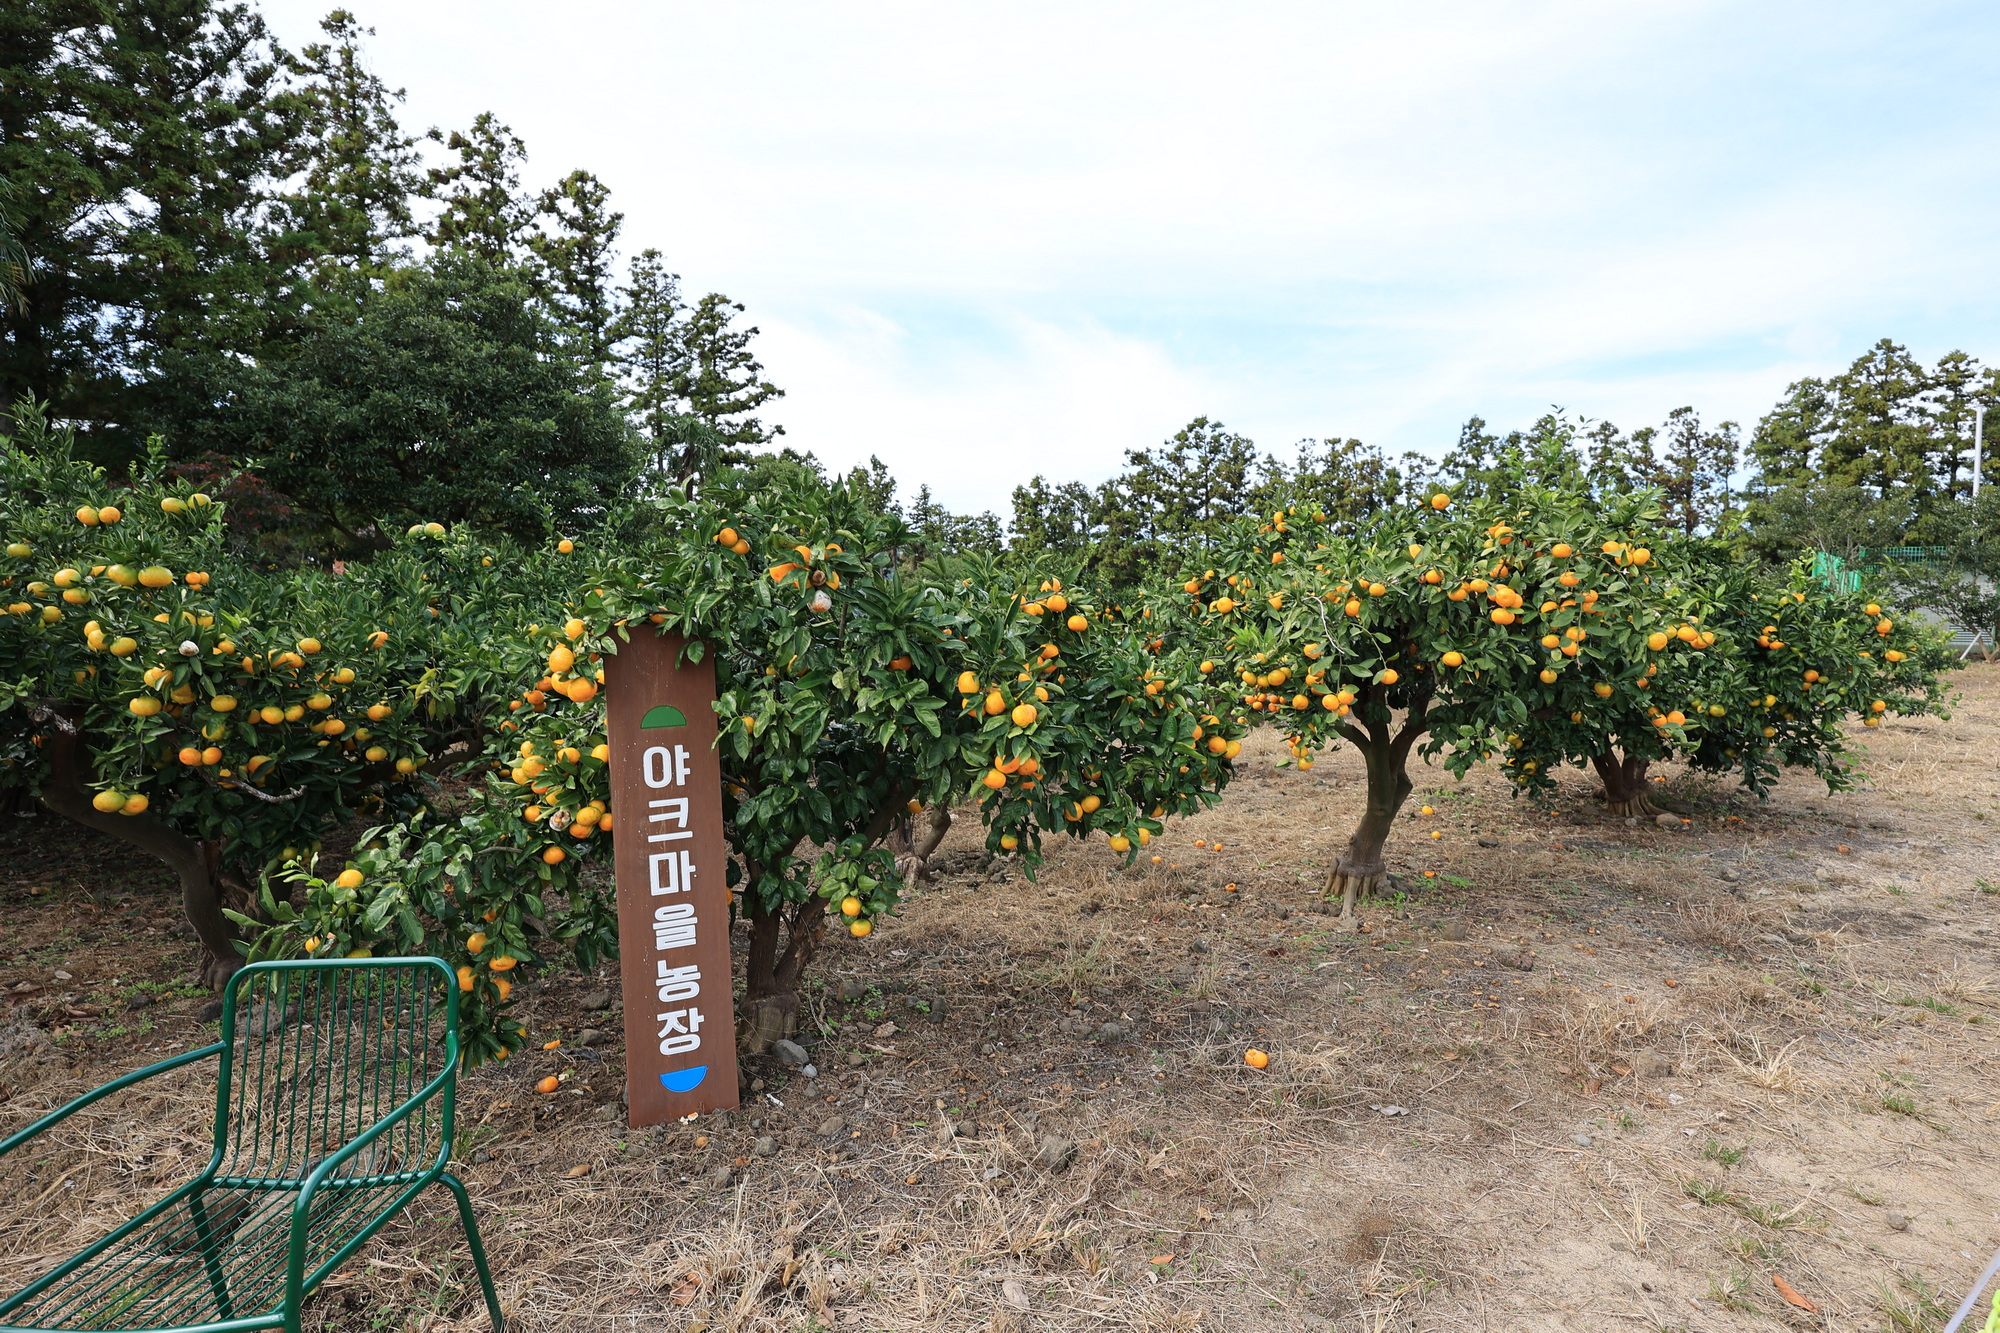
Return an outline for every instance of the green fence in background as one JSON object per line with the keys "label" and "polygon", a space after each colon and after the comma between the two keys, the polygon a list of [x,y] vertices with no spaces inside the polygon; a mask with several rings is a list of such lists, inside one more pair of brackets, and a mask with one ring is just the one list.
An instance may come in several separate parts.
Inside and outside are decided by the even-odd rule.
{"label": "green fence in background", "polygon": [[1852,565],[1841,557],[1822,552],[1815,552],[1811,572],[1812,576],[1823,581],[1835,593],[1851,593],[1859,591],[1865,578],[1880,575],[1885,564],[1927,564],[1939,562],[1946,556],[1946,548],[1930,546],[1900,546],[1879,548],[1862,548]]}

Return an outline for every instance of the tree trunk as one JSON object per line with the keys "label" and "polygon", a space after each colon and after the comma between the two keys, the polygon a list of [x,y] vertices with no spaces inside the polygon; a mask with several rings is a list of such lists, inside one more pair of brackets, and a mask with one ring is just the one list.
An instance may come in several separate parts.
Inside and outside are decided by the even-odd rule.
{"label": "tree trunk", "polygon": [[948,833],[953,821],[948,807],[939,805],[929,811],[924,831],[920,835],[915,831],[915,818],[906,816],[895,821],[887,840],[889,846],[895,854],[898,875],[906,885],[918,888],[929,884],[931,876],[928,861]]}
{"label": "tree trunk", "polygon": [[751,925],[751,942],[745,965],[745,991],[738,1007],[738,1039],[740,1050],[751,1055],[769,1050],[773,1043],[798,1031],[799,981],[825,936],[829,919],[828,904],[816,896],[801,902],[780,904],[766,912],[746,893]]}
{"label": "tree trunk", "polygon": [[1387,874],[1382,855],[1397,815],[1414,787],[1406,771],[1408,751],[1425,729],[1421,711],[1413,710],[1412,720],[1392,739],[1374,723],[1365,730],[1347,725],[1340,730],[1362,753],[1368,778],[1365,810],[1346,850],[1329,871],[1322,895],[1329,900],[1338,891],[1343,905],[1336,923],[1345,928],[1357,926],[1356,906],[1359,899],[1373,895],[1380,888]]}
{"label": "tree trunk", "polygon": [[[832,905],[816,895],[801,902],[781,903],[766,911],[753,889],[760,875],[757,863],[749,863],[743,903],[749,917],[751,940],[745,963],[745,990],[738,1008],[738,1047],[745,1053],[762,1053],[778,1040],[798,1031],[801,979],[826,936]],[[899,815],[906,815],[907,798],[893,783],[868,825],[860,833],[871,848],[888,836]],[[923,857],[936,849],[950,823],[949,811],[937,810],[932,813],[930,835],[912,851]]]}
{"label": "tree trunk", "polygon": [[85,781],[92,768],[82,728],[82,710],[69,707],[48,707],[38,711],[49,722],[45,743],[53,778],[41,793],[42,804],[53,813],[137,847],[164,862],[180,879],[184,914],[205,950],[200,972],[203,983],[219,989],[244,961],[235,947],[236,933],[222,911],[225,876],[217,843],[204,844],[188,838],[148,813],[135,816],[97,811]]}
{"label": "tree trunk", "polygon": [[1621,761],[1613,752],[1593,756],[1591,763],[1605,784],[1605,805],[1607,812],[1615,816],[1649,819],[1661,812],[1650,800],[1647,773],[1650,760],[1628,756]]}

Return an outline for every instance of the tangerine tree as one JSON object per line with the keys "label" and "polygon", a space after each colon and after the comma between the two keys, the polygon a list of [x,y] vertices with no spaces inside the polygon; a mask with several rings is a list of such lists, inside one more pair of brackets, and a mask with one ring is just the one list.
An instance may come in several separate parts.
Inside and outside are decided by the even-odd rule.
{"label": "tangerine tree", "polygon": [[0,602],[1,755],[7,785],[35,794],[49,810],[149,852],[177,874],[187,916],[205,951],[204,977],[219,983],[240,961],[225,906],[250,907],[263,872],[313,848],[330,825],[349,811],[414,812],[425,801],[412,777],[444,746],[466,738],[478,701],[461,697],[435,657],[440,625],[456,615],[436,554],[417,552],[356,570],[271,573],[240,566],[224,548],[221,506],[186,483],[167,480],[157,449],[121,488],[71,455],[68,439],[26,408],[21,439],[0,441]]}
{"label": "tangerine tree", "polygon": [[1646,494],[1594,502],[1573,492],[1524,484],[1457,502],[1443,489],[1379,513],[1352,538],[1331,531],[1321,510],[1295,504],[1232,532],[1159,606],[1191,640],[1209,645],[1207,667],[1240,685],[1237,717],[1261,715],[1284,733],[1295,760],[1305,767],[1320,748],[1346,741],[1361,753],[1367,777],[1366,807],[1345,851],[1329,871],[1325,892],[1342,894],[1342,921],[1352,921],[1355,900],[1378,887],[1385,873],[1383,854],[1396,816],[1413,787],[1406,765],[1414,751],[1458,773],[1508,747],[1534,719],[1562,711],[1588,716],[1644,671],[1645,642],[1669,620],[1650,570],[1659,513]]}
{"label": "tangerine tree", "polygon": [[[991,564],[942,565],[913,562],[905,525],[850,486],[785,475],[758,486],[711,480],[696,497],[677,489],[618,515],[613,536],[511,557],[525,569],[562,568],[563,594],[499,619],[519,627],[514,641],[450,655],[449,684],[486,701],[472,785],[449,814],[434,811],[373,832],[331,881],[300,865],[294,903],[271,899],[263,952],[417,951],[439,953],[459,967],[473,1059],[504,1057],[523,1037],[507,1010],[513,968],[546,962],[558,943],[594,958],[616,945],[601,872],[611,854],[603,662],[634,634],[678,632],[715,668],[732,908],[747,925],[739,1036],[753,1050],[795,1030],[801,982],[831,928],[865,939],[898,905],[908,875],[949,826],[951,808],[975,797],[990,850],[1021,857],[1032,876],[1046,835],[1105,836],[1113,849],[1133,856],[1170,818],[1212,800],[1228,778],[1241,726],[1217,720],[1216,689],[1190,654],[1166,652],[1141,611],[1134,620],[1053,578],[1019,591]],[[900,868],[886,843],[901,825],[927,809],[925,830]],[[506,686],[490,690],[468,678],[474,663]]]}
{"label": "tangerine tree", "polygon": [[1606,807],[1612,814],[1647,818],[1659,813],[1649,798],[1648,769],[1662,759],[1678,758],[1697,771],[1734,775],[1741,786],[1762,798],[1784,768],[1812,771],[1834,791],[1851,788],[1855,771],[1849,721],[1874,729],[1887,717],[1941,712],[1945,702],[1940,671],[1948,660],[1938,632],[1858,591],[1836,591],[1812,576],[1805,562],[1775,572],[1735,560],[1717,543],[1690,540],[1663,547],[1666,557],[1656,575],[1664,620],[1649,629],[1633,670],[1594,706],[1573,688],[1510,737],[1505,763],[1514,779],[1530,790],[1548,790],[1553,771],[1564,763],[1591,764],[1605,782]]}

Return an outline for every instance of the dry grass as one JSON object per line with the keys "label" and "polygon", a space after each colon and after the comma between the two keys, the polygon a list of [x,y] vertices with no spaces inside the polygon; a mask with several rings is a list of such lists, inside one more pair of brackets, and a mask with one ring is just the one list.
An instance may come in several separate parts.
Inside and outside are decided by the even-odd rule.
{"label": "dry grass", "polygon": [[[2000,1111],[1991,947],[2000,898],[1972,886],[1994,876],[2000,772],[2000,669],[1980,667],[1954,724],[1902,724],[1871,734],[1873,791],[1838,797],[1789,779],[1765,809],[1697,780],[1665,790],[1696,824],[1676,833],[1601,819],[1579,774],[1547,808],[1511,800],[1493,775],[1418,785],[1439,814],[1407,821],[1391,851],[1409,893],[1367,906],[1367,935],[1332,932],[1314,890],[1359,807],[1358,765],[1337,755],[1306,775],[1272,769],[1260,740],[1224,804],[1173,829],[1134,873],[1090,847],[1060,847],[1037,883],[997,882],[964,828],[945,845],[940,883],[867,942],[833,945],[807,1011],[826,1072],[815,1089],[760,1059],[745,1071],[769,1084],[745,1109],[684,1126],[630,1132],[613,1118],[621,1057],[538,1051],[465,1080],[461,1148],[514,1327],[539,1330],[1252,1330],[1746,1330],[1784,1320],[1773,1272],[1823,1305],[1834,1328],[1899,1327],[1963,1288],[1977,1247],[1934,1219],[1984,1218],[2000,1185],[1991,1126]],[[0,1163],[0,1249],[13,1276],[47,1262],[189,1172],[204,1157],[209,1085],[193,1071],[83,1114],[34,1156]],[[484,1328],[454,1218],[442,1194],[387,1230],[311,1307],[316,1327],[437,1333]],[[20,856],[0,890],[16,938],[0,941],[0,986],[60,960],[102,988],[131,968],[125,935],[90,943],[118,900],[29,898]],[[75,1020],[58,1050],[0,1065],[8,1125],[201,1031],[180,1008],[142,1040],[99,1036],[111,1019]],[[558,976],[521,990],[536,1038],[604,1022],[576,1006],[593,979]],[[50,992],[0,1022],[67,1022]],[[1054,1171],[1037,1158],[1050,1133],[1077,1144],[1075,1163]],[[537,1100],[526,1085],[565,1069],[576,1095]],[[1241,1063],[1250,1044],[1275,1054],[1261,1073]]]}

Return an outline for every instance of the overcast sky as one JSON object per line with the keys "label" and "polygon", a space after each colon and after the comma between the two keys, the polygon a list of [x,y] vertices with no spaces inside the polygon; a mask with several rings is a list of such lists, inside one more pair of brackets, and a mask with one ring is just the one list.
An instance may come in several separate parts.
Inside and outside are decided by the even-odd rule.
{"label": "overcast sky", "polygon": [[[660,247],[692,296],[718,289],[748,306],[790,443],[841,467],[879,455],[911,495],[921,483],[954,508],[1008,511],[1011,486],[1032,474],[1095,482],[1201,413],[1285,454],[1300,437],[1356,436],[1390,451],[1442,452],[1471,413],[1507,428],[1557,405],[1631,430],[1682,404],[1750,426],[1794,378],[1836,371],[1885,334],[1927,360],[1954,347],[1995,359],[2000,7],[1987,3],[1655,3],[1178,3],[840,4],[352,0],[378,73],[407,92],[406,124],[454,128],[491,109],[528,142],[531,185],[586,167],[606,181],[626,219],[624,251]],[[281,41],[304,43],[328,4],[262,0]]]}

